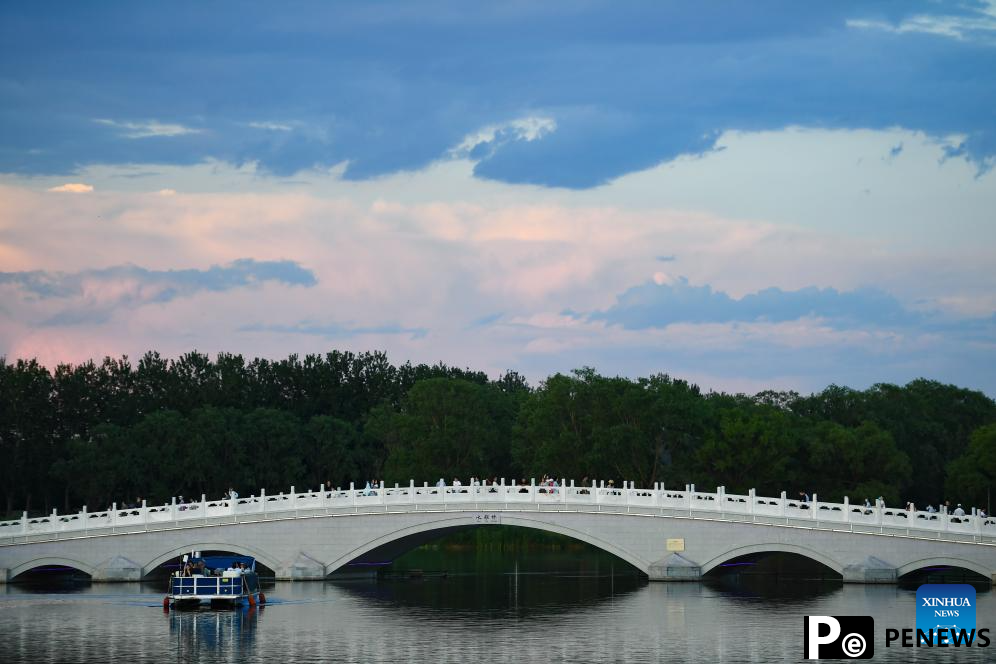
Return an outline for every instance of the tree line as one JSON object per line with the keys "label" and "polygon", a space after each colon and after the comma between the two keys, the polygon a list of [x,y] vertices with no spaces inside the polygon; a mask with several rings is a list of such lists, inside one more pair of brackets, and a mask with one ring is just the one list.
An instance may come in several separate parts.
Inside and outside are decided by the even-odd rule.
{"label": "tree line", "polygon": [[719,485],[743,494],[752,487],[767,495],[804,490],[826,500],[884,497],[889,504],[954,502],[986,506],[996,473],[996,402],[980,392],[919,378],[903,386],[881,383],[862,391],[833,385],[814,395],[768,391],[753,395],[704,392],[691,383],[662,374],[636,379],[602,376],[590,367],[551,376],[534,387],[513,371],[491,380],[485,373],[443,365],[392,365],[384,353],[333,352],[274,361],[224,353],[213,358],[194,351],[171,360],[149,351],[135,365],[126,357],[47,368],[34,360],[0,361],[0,472],[5,512],[96,509],[141,498],[158,503],[177,495],[218,497],[229,487],[246,492],[315,488],[322,483],[341,486],[376,478],[390,484],[473,476],[597,478],[681,488],[689,482],[710,490]]}

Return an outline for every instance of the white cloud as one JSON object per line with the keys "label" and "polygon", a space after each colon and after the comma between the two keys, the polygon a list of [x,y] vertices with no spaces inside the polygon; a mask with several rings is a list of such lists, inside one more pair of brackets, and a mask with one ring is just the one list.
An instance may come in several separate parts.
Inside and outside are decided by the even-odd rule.
{"label": "white cloud", "polygon": [[917,33],[937,35],[961,41],[980,39],[992,41],[996,32],[996,1],[990,0],[985,7],[975,16],[936,15],[923,14],[915,15],[905,19],[898,23],[891,23],[883,21],[854,19],[845,22],[849,28],[879,30],[896,34]]}
{"label": "white cloud", "polygon": [[172,123],[161,123],[155,120],[140,122],[126,122],[107,119],[93,119],[96,123],[113,127],[119,130],[124,137],[134,139],[154,137],[171,137],[201,132],[203,130]]}
{"label": "white cloud", "polygon": [[157,195],[162,196],[173,196],[177,194],[176,190],[169,188],[165,188],[157,191]]}
{"label": "white cloud", "polygon": [[450,155],[457,158],[466,156],[483,144],[491,144],[493,148],[509,141],[522,140],[529,142],[540,139],[546,135],[556,130],[557,126],[556,122],[553,118],[538,116],[529,116],[503,123],[488,125],[466,136],[457,146],[450,150]]}
{"label": "white cloud", "polygon": [[291,125],[284,123],[264,121],[246,122],[246,126],[257,129],[271,131],[291,131],[294,129]]}
{"label": "white cloud", "polygon": [[652,276],[653,281],[659,286],[664,285],[669,285],[675,282],[674,278],[670,275],[664,272],[657,271]]}
{"label": "white cloud", "polygon": [[67,183],[62,185],[50,187],[48,191],[52,192],[75,193],[91,193],[94,189],[94,186],[82,183]]}

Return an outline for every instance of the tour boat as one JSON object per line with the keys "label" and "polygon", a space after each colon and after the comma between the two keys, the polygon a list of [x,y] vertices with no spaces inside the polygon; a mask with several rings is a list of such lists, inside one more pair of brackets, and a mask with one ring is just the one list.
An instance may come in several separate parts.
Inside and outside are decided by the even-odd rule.
{"label": "tour boat", "polygon": [[171,574],[168,592],[162,604],[167,611],[171,605],[175,608],[195,608],[204,603],[208,603],[213,607],[226,608],[242,606],[254,606],[264,604],[266,599],[260,588],[258,575],[255,569],[255,559],[249,556],[233,555],[221,555],[201,556],[199,551],[183,556],[181,570]]}

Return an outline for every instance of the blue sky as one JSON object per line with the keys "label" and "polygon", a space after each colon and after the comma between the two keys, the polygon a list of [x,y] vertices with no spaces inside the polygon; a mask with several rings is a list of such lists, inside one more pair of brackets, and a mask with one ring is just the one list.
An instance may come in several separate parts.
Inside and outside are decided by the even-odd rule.
{"label": "blue sky", "polygon": [[582,365],[633,376],[664,370],[719,389],[819,389],[831,381],[855,386],[928,376],[996,392],[994,336],[996,208],[996,7],[990,2],[730,2],[697,3],[513,2],[478,6],[455,2],[261,3],[4,3],[0,17],[0,354],[37,355],[50,363],[152,348],[284,355],[329,347],[386,348],[393,358],[523,371],[534,379]]}

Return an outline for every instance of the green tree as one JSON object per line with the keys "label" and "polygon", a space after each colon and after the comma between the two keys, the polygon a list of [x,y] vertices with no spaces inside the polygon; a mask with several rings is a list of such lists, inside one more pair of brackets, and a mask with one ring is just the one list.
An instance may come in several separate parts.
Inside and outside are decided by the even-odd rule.
{"label": "green tree", "polygon": [[306,427],[305,434],[307,452],[305,456],[306,476],[308,485],[315,487],[328,482],[334,487],[347,485],[363,476],[363,471],[370,468],[370,460],[364,457],[362,437],[353,424],[331,416],[321,415],[311,418]]}
{"label": "green tree", "polygon": [[549,378],[522,404],[519,414],[512,451],[512,459],[522,472],[533,477],[548,473],[579,479],[585,477],[604,476],[604,469],[598,469],[592,456],[593,440],[592,424],[593,404],[590,384],[594,372],[581,370],[570,376],[557,374]]}
{"label": "green tree", "polygon": [[985,505],[990,514],[993,489],[996,485],[996,424],[991,424],[977,429],[971,434],[969,446],[965,453],[948,464],[947,471],[946,491],[953,501],[978,506]]}
{"label": "green tree", "polygon": [[383,441],[388,453],[384,471],[389,481],[404,482],[411,478],[426,481],[438,477],[444,478],[477,476],[494,471],[490,463],[508,443],[510,420],[503,407],[509,397],[498,389],[460,379],[432,378],[415,383],[404,399],[399,410],[381,409],[368,422],[367,428],[371,435]]}
{"label": "green tree", "polygon": [[898,449],[890,433],[868,421],[855,428],[849,428],[833,422],[825,421],[817,424],[807,433],[801,472],[804,485],[825,500],[841,501],[845,495],[858,500],[880,496],[893,505],[899,503],[911,480],[912,468],[908,455]]}
{"label": "green tree", "polygon": [[711,481],[709,485],[725,485],[730,492],[746,493],[751,487],[769,495],[776,494],[797,480],[791,472],[798,443],[797,432],[793,427],[789,414],[777,407],[757,405],[734,410],[726,410],[720,413],[718,427],[707,434],[705,441],[696,454],[696,464],[701,478]]}
{"label": "green tree", "polygon": [[292,413],[276,409],[258,408],[247,414],[241,436],[244,445],[247,469],[246,481],[250,487],[265,488],[271,492],[286,491],[303,480],[305,468],[300,420]]}

